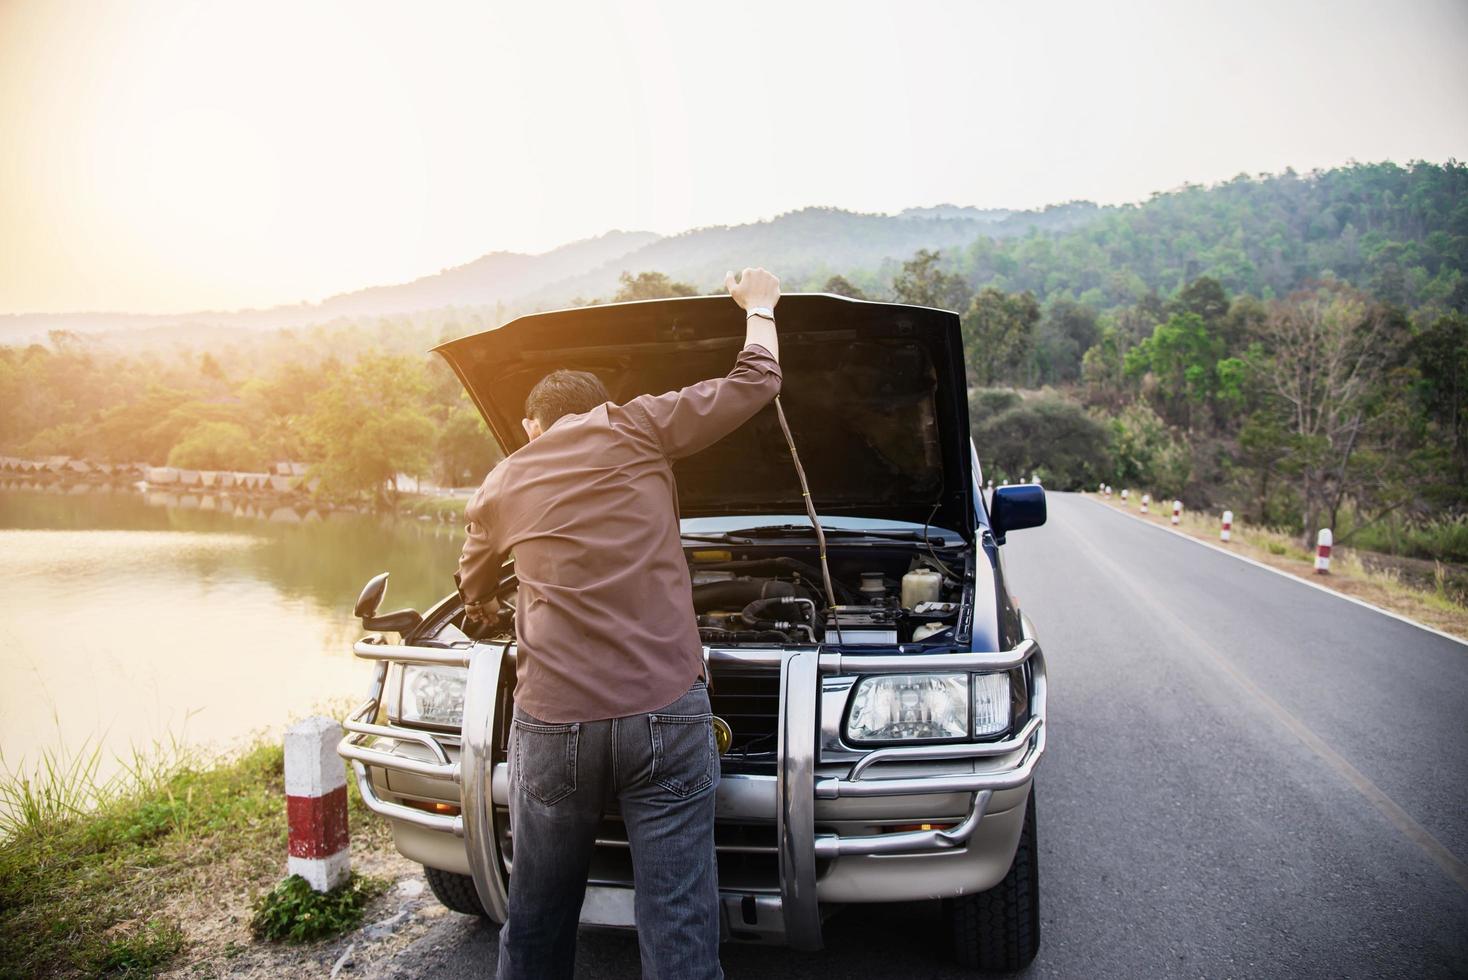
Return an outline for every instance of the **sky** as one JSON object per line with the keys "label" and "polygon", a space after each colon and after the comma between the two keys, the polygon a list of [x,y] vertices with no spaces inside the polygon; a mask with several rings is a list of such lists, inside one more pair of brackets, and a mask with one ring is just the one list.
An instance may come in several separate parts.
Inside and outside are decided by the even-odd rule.
{"label": "sky", "polygon": [[1468,159],[1468,2],[1372,2],[1095,3],[819,0],[725,4],[655,0],[429,3],[174,0],[0,0],[0,313],[98,310],[157,313],[270,306],[416,278],[497,250],[538,252],[617,228],[674,233],[696,226],[749,222],[811,205],[884,212],[940,203],[1026,209],[1076,199],[1123,204],[1184,184],[1357,161]]}

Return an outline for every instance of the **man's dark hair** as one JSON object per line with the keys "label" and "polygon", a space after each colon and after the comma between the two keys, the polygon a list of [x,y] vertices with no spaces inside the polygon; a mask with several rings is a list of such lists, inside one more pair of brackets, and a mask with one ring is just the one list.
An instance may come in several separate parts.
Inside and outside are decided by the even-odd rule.
{"label": "man's dark hair", "polygon": [[560,369],[549,374],[536,384],[527,397],[525,407],[526,417],[534,419],[540,423],[542,430],[547,429],[564,415],[585,413],[610,400],[610,395],[600,379],[590,372]]}

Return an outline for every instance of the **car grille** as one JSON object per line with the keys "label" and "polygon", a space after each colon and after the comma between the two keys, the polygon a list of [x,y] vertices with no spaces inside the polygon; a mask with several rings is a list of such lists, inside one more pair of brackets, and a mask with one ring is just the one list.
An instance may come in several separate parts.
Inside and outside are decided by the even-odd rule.
{"label": "car grille", "polygon": [[[753,892],[779,892],[779,869],[776,829],[774,824],[739,824],[721,821],[715,825],[715,843],[720,889]],[[592,884],[627,885],[633,882],[633,866],[625,826],[616,812],[605,817],[598,833],[589,876]]]}
{"label": "car grille", "polygon": [[[780,679],[778,671],[754,671],[747,669],[719,669],[714,671],[710,692],[711,711],[730,726],[732,733],[730,749],[721,760],[723,773],[775,774],[778,755],[778,730]],[[499,761],[505,761],[504,748],[508,743],[513,704],[514,678],[512,671],[502,687],[496,718],[499,727],[497,743],[500,748]]]}
{"label": "car grille", "polygon": [[721,760],[723,772],[774,774],[777,762],[780,677],[776,671],[715,670],[710,692],[711,707],[714,714],[725,721],[732,730],[732,744]]}

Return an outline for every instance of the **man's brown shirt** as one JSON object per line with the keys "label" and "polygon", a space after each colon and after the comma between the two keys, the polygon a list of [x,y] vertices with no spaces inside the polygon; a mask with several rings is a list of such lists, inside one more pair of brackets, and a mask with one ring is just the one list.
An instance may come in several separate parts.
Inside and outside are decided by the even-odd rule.
{"label": "man's brown shirt", "polygon": [[471,601],[488,599],[505,556],[513,552],[519,586],[516,617],[518,647],[515,701],[533,716],[551,722],[588,721],[648,712],[682,695],[702,671],[702,649],[691,600],[691,582],[681,543],[672,461],[707,448],[742,425],[776,396],[782,383],[779,363],[760,345],[742,350],[730,375],[664,394],[639,396],[622,405],[604,404],[584,414],[565,416],[493,469],[467,506],[467,538],[459,566],[462,594]]}

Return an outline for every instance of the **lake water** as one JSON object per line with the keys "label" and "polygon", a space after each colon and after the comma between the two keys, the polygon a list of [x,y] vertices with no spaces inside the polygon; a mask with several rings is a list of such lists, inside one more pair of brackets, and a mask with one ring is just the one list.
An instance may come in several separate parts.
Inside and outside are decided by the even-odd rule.
{"label": "lake water", "polygon": [[292,721],[321,709],[335,715],[364,697],[371,668],[351,655],[351,643],[363,632],[351,609],[364,581],[379,571],[392,571],[385,608],[424,607],[451,591],[460,538],[445,526],[347,513],[322,516],[271,507],[263,514],[223,498],[120,491],[67,493],[0,489],[0,766],[13,772],[30,769],[47,749],[73,754],[101,744],[103,776],[116,771],[135,746],[147,753],[175,741],[217,752],[259,733],[278,734]]}

